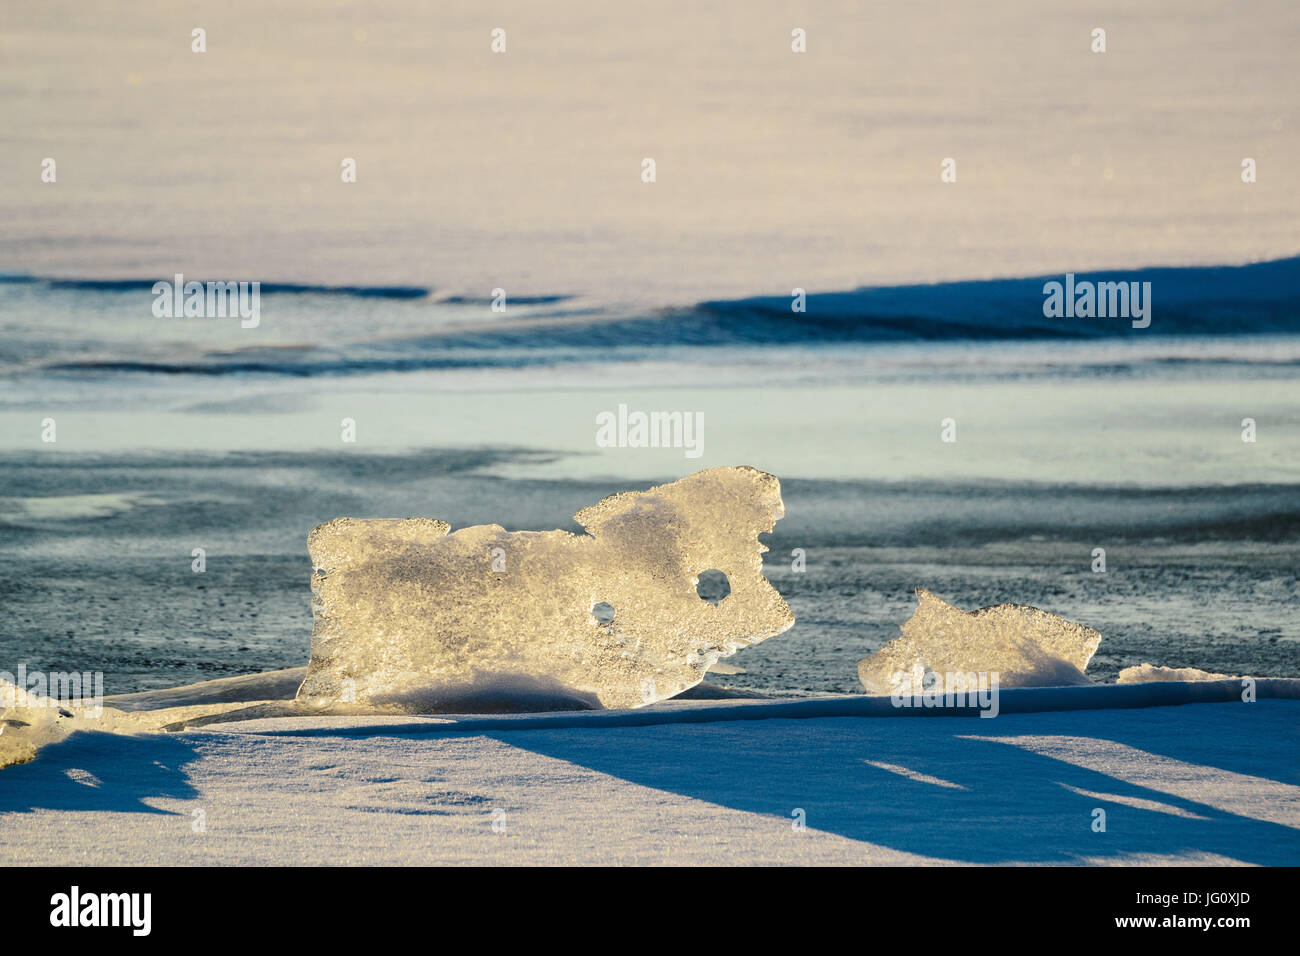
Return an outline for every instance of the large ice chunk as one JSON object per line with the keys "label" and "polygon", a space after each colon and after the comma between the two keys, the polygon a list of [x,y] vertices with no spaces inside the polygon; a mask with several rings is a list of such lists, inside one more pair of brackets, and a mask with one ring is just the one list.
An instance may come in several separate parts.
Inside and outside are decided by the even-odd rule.
{"label": "large ice chunk", "polygon": [[1083,672],[1100,644],[1099,632],[1030,606],[1004,604],[967,612],[952,606],[928,591],[917,588],[918,605],[916,612],[902,627],[902,635],[884,646],[880,651],[858,663],[859,679],[870,694],[920,693],[929,672],[945,679],[948,674],[997,673],[1000,687],[1060,686],[1091,683]]}
{"label": "large ice chunk", "polygon": [[[789,629],[794,614],[762,574],[760,533],[770,531],[784,512],[778,479],[751,467],[713,468],[646,491],[614,495],[574,515],[588,533],[578,536],[561,530],[509,533],[497,525],[472,526],[450,534],[447,523],[426,518],[380,520],[336,519],[311,531],[314,625],[309,670],[296,699],[324,710],[358,705],[411,711],[444,710],[462,701],[469,710],[500,709],[532,700],[537,706],[634,707],[669,698],[699,683],[717,659]],[[697,591],[702,572],[722,571],[731,590],[726,591]]]}

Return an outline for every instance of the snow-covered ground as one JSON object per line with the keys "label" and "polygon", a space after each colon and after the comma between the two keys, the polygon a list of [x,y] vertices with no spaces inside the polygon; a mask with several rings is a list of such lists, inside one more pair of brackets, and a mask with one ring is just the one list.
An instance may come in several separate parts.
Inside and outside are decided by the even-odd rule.
{"label": "snow-covered ground", "polygon": [[[325,718],[249,721],[178,733],[129,736],[79,733],[43,749],[35,761],[0,771],[0,857],[10,864],[240,864],[953,863],[1230,863],[1280,865],[1300,863],[1300,699],[1026,713],[1008,713],[1008,689],[1000,717],[728,719],[775,705],[765,702],[669,702],[654,709],[672,721],[693,710],[696,721],[610,727],[612,713],[480,718]],[[1105,832],[1094,829],[1104,810]]]}

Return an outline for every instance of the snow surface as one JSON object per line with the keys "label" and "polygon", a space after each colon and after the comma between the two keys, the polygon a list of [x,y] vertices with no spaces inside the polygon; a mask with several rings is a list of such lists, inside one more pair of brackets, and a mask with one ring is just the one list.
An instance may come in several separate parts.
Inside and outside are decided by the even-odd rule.
{"label": "snow surface", "polygon": [[[44,748],[33,762],[0,770],[0,858],[7,863],[389,864],[742,863],[906,864],[910,863],[1297,864],[1300,855],[1300,699],[1267,699],[1270,693],[1298,695],[1295,681],[1259,681],[1259,701],[1016,713],[1018,704],[1154,700],[1153,694],[1228,694],[1237,682],[1006,690],[997,719],[944,716],[921,720],[812,716],[839,708],[877,706],[865,697],[770,702],[666,703],[634,711],[462,718],[297,718],[221,724],[193,732],[123,736],[81,732]],[[1098,807],[1107,813],[1104,834],[1091,829]]]}

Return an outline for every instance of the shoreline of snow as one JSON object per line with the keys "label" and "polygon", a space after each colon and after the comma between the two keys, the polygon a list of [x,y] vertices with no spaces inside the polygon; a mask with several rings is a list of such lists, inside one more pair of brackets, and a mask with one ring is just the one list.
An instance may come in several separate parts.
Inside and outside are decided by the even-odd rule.
{"label": "shoreline of snow", "polygon": [[[0,771],[0,862],[7,864],[323,865],[571,865],[575,864],[852,865],[1022,864],[1033,865],[1296,865],[1300,857],[1300,701],[1263,698],[1248,705],[1211,704],[1002,713],[994,720],[939,714],[923,721],[788,716],[845,704],[844,700],[661,704],[673,721],[638,725],[610,722],[666,714],[597,712],[469,718],[319,717],[225,723],[171,734],[75,733],[42,749],[35,760]],[[1130,688],[1102,688],[1091,698],[1133,699]]]}
{"label": "shoreline of snow", "polygon": [[[207,725],[206,729],[291,736],[365,735],[379,728],[413,734],[654,726],[681,723],[706,723],[786,719],[925,717],[970,718],[983,716],[979,706],[899,706],[888,696],[838,695],[825,697],[766,700],[672,700],[634,710],[562,711],[545,713],[389,716],[358,717],[366,723],[338,727],[327,718],[304,716],[233,721]],[[999,715],[1177,706],[1199,704],[1242,702],[1242,681],[1234,679],[1215,681],[1180,681],[1039,688],[1011,688],[999,691]],[[1253,680],[1256,699],[1300,700],[1300,678],[1261,678]]]}

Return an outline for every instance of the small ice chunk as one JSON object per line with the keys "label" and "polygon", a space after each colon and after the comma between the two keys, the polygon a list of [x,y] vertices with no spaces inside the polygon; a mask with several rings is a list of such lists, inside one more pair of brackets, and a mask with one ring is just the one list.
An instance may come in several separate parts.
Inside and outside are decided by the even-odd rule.
{"label": "small ice chunk", "polygon": [[745,668],[739,666],[721,662],[717,662],[710,666],[708,674],[729,676],[732,675],[741,675],[747,673]]}
{"label": "small ice chunk", "polygon": [[916,592],[919,604],[915,613],[902,627],[902,634],[875,654],[858,663],[859,679],[869,693],[883,695],[898,690],[920,694],[926,673],[938,675],[997,673],[999,687],[1060,686],[1091,683],[1083,672],[1100,644],[1099,632],[1030,606],[1004,604],[967,612],[954,607],[920,587]]}
{"label": "small ice chunk", "polygon": [[1233,679],[1231,675],[1209,672],[1192,667],[1176,668],[1144,663],[1125,668],[1120,671],[1116,682],[1121,684],[1175,681],[1204,681]]}
{"label": "small ice chunk", "polygon": [[[749,467],[713,468],[647,491],[616,494],[574,515],[588,533],[580,536],[559,530],[509,533],[497,525],[472,526],[449,534],[448,524],[427,518],[371,520],[340,518],[313,529],[308,542],[313,564],[313,637],[308,672],[296,700],[322,710],[359,705],[418,712],[445,711],[459,699],[471,704],[485,693],[496,699],[520,693],[553,709],[562,697],[575,706],[615,708],[640,706],[672,697],[699,683],[718,658],[787,630],[794,622],[793,613],[762,574],[760,535],[785,514],[777,478]],[[725,575],[727,592],[717,583],[703,594],[697,589],[706,570]]]}
{"label": "small ice chunk", "polygon": [[0,768],[34,759],[40,747],[61,741],[76,730],[126,734],[154,732],[200,717],[216,719],[219,714],[240,707],[239,703],[210,703],[200,706],[183,706],[133,713],[105,705],[98,693],[102,686],[97,688],[96,695],[70,700],[49,697],[0,678]]}

